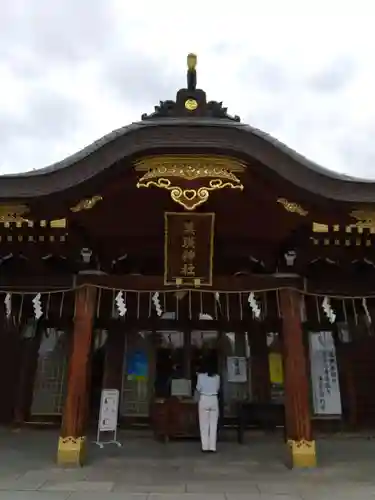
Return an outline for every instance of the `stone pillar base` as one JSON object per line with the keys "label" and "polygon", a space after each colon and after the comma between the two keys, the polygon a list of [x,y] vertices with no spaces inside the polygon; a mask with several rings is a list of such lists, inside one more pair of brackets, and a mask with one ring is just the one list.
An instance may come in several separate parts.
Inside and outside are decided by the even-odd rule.
{"label": "stone pillar base", "polygon": [[304,440],[287,440],[288,450],[288,461],[291,468],[309,468],[317,466],[316,449],[315,440],[310,441]]}
{"label": "stone pillar base", "polygon": [[58,465],[67,466],[82,466],[86,459],[86,437],[81,437],[75,438],[70,436],[68,437],[60,437],[58,444],[57,461]]}

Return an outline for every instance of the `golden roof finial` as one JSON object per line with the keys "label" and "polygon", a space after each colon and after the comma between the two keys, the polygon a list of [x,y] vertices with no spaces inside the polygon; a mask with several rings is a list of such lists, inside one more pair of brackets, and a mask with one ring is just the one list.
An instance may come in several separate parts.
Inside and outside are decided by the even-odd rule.
{"label": "golden roof finial", "polygon": [[190,53],[189,53],[187,57],[187,64],[188,68],[187,75],[187,89],[191,91],[195,91],[196,89],[197,79],[196,72],[197,58],[196,54]]}
{"label": "golden roof finial", "polygon": [[196,69],[197,61],[197,55],[193,53],[189,53],[187,57],[187,63],[188,69],[189,71],[193,71]]}

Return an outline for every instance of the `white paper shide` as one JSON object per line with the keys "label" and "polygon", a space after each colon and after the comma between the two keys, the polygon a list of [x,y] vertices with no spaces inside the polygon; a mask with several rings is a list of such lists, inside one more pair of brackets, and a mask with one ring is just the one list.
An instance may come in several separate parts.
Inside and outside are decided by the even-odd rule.
{"label": "white paper shide", "polygon": [[317,415],[341,415],[342,412],[341,399],[336,354],[334,340],[331,331],[322,331],[318,332],[309,332],[310,361],[311,378],[314,412]]}

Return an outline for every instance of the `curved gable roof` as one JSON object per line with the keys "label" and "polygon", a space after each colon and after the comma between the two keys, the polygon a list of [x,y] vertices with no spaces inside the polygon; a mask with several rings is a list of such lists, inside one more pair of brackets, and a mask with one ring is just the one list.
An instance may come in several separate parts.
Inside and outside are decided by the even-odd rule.
{"label": "curved gable roof", "polygon": [[44,168],[23,173],[0,176],[0,199],[25,199],[57,193],[84,182],[104,171],[123,158],[160,148],[164,150],[179,148],[187,152],[205,148],[218,154],[224,151],[255,159],[291,183],[305,190],[333,200],[356,203],[372,203],[375,199],[375,182],[336,173],[314,163],[263,131],[242,123],[238,116],[230,116],[221,102],[207,101],[205,92],[196,88],[196,76],[195,69],[188,69],[188,88],[179,90],[175,101],[161,101],[152,115],[142,115],[142,121],[128,125],[112,132],[76,153],[61,161]]}

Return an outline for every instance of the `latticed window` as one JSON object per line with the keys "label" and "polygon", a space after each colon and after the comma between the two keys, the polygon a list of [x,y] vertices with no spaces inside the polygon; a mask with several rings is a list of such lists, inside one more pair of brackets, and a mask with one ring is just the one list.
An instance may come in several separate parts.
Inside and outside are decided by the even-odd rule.
{"label": "latticed window", "polygon": [[139,332],[135,335],[130,335],[126,336],[125,343],[124,361],[120,401],[120,415],[128,417],[147,417],[149,414],[149,402],[151,394],[150,387],[150,372],[149,374],[150,360],[149,332]]}
{"label": "latticed window", "polygon": [[48,328],[43,334],[39,350],[37,371],[34,385],[33,400],[31,410],[31,415],[59,415],[62,413],[66,390],[68,355],[68,336],[64,331]]}

